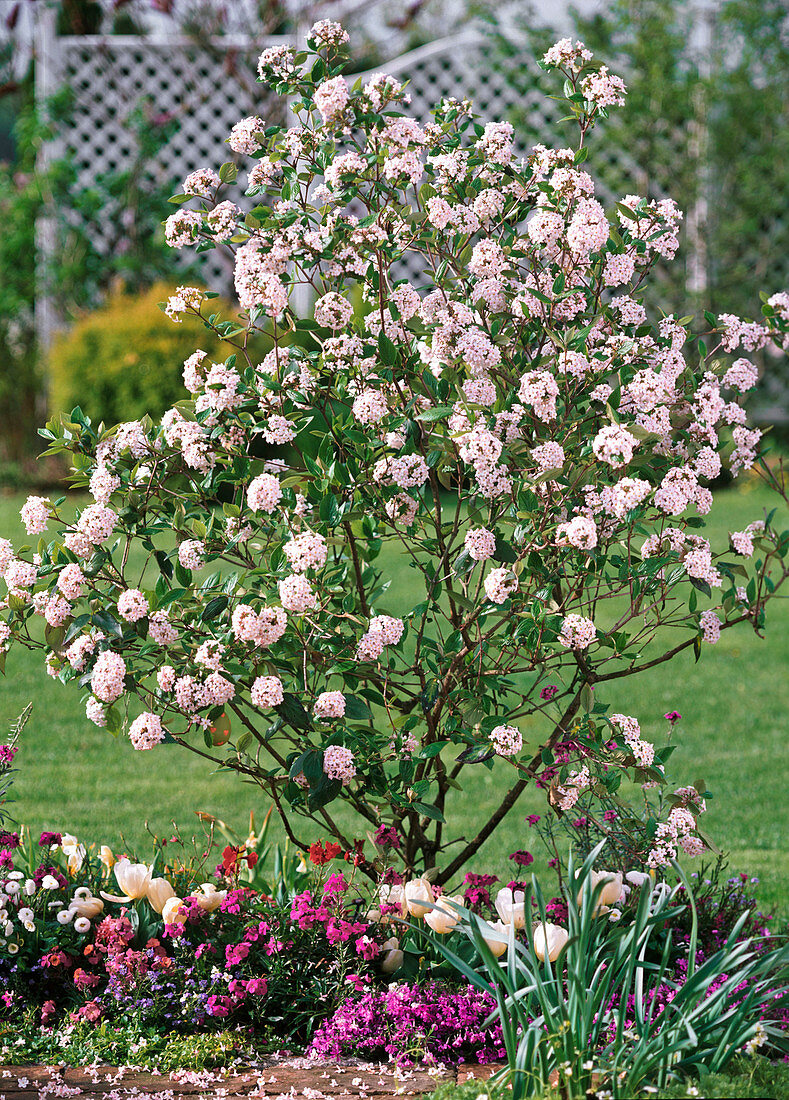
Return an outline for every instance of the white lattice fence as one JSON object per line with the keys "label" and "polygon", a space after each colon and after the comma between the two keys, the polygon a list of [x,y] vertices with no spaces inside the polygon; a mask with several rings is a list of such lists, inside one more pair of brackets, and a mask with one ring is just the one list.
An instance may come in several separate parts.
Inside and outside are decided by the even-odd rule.
{"label": "white lattice fence", "polygon": [[[233,124],[246,115],[257,114],[267,120],[279,121],[284,117],[283,102],[255,81],[255,64],[260,51],[274,40],[218,39],[206,46],[196,46],[189,38],[111,37],[66,37],[49,39],[50,79],[55,86],[69,86],[75,99],[72,116],[48,154],[68,158],[76,169],[77,187],[87,187],[101,174],[128,170],[136,155],[134,132],[129,117],[144,101],[151,116],[174,117],[178,126],[147,170],[166,187],[175,184],[189,172],[205,165],[217,166],[233,156],[224,143]],[[210,284],[229,285],[229,263],[218,249],[202,256],[203,278]],[[121,211],[101,211],[89,228],[100,249],[116,237],[111,222]]]}

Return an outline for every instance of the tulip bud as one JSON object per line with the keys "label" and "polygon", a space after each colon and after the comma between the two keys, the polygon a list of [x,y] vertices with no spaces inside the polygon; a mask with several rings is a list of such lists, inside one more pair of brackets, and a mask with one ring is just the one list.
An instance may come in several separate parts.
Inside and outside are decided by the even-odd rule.
{"label": "tulip bud", "polygon": [[175,896],[175,892],[169,881],[166,878],[160,877],[149,880],[146,896],[151,905],[157,913],[162,913],[164,907],[167,901]]}
{"label": "tulip bud", "polygon": [[533,935],[535,955],[543,962],[547,953],[549,961],[555,961],[563,948],[569,940],[569,936],[566,930],[557,924],[545,923],[535,927]]}
{"label": "tulip bud", "polygon": [[110,847],[106,845],[101,845],[99,856],[100,861],[106,869],[107,873],[109,873],[116,861],[115,857]]}
{"label": "tulip bud", "polygon": [[164,904],[162,911],[162,917],[166,925],[171,925],[184,924],[188,917],[188,912],[183,900],[175,896],[171,896]]}
{"label": "tulip bud", "polygon": [[[618,872],[604,871],[598,872],[591,870],[589,876],[591,891],[594,892],[598,885],[602,884],[602,889],[595,905],[594,915],[607,912],[609,906],[623,899],[623,875]],[[578,904],[581,905],[583,896],[583,886],[579,891],[577,897]]]}
{"label": "tulip bud", "polygon": [[514,924],[516,929],[523,929],[525,925],[525,896],[523,891],[513,891],[507,886],[498,891],[495,900],[495,908],[501,920],[505,925]]}
{"label": "tulip bud", "polygon": [[459,896],[449,898],[439,897],[435,903],[436,907],[425,913],[425,923],[435,932],[439,934],[446,934],[453,930],[461,918],[461,914],[457,910],[452,903],[463,906],[463,898]]}
{"label": "tulip bud", "polygon": [[[482,933],[484,941],[491,952],[497,958],[501,957],[506,951],[508,944],[508,926],[501,921],[496,921],[484,926]],[[495,933],[496,935],[488,935],[485,933]]]}
{"label": "tulip bud", "polygon": [[398,970],[404,961],[404,953],[399,947],[399,941],[395,936],[382,943],[382,954],[380,958],[380,966],[383,973],[388,975],[392,974]]}
{"label": "tulip bud", "polygon": [[432,884],[424,877],[409,881],[405,886],[404,893],[408,912],[414,917],[424,917],[430,910],[429,905],[422,904],[425,902],[432,903],[434,899]]}

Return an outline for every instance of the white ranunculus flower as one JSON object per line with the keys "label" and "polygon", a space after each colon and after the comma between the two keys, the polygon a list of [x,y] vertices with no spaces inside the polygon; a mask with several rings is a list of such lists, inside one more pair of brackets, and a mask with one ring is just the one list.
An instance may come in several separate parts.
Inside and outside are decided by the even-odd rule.
{"label": "white ranunculus flower", "polygon": [[42,878],[41,887],[43,890],[50,891],[55,890],[59,888],[59,884],[56,878],[51,875],[46,875]]}
{"label": "white ranunculus flower", "polygon": [[23,907],[18,910],[17,916],[22,923],[34,920],[34,915],[33,910],[28,907]]}
{"label": "white ranunculus flower", "polygon": [[75,919],[73,927],[77,933],[82,934],[87,933],[91,927],[91,923],[88,918],[80,916]]}
{"label": "white ranunculus flower", "polygon": [[69,923],[75,915],[73,910],[69,909],[62,909],[55,915],[58,922],[64,925]]}

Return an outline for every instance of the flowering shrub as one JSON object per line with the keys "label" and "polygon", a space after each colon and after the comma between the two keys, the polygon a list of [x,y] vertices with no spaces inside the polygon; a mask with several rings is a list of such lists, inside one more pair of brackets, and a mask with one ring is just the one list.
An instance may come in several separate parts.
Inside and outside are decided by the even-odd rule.
{"label": "flowering shrub", "polygon": [[[766,603],[785,581],[788,541],[770,515],[731,535],[731,549],[714,550],[701,533],[718,474],[755,468],[785,497],[783,474],[757,462],[760,432],[749,429],[738,399],[756,382],[756,369],[741,352],[787,341],[789,295],[766,299],[763,324],[705,314],[708,333],[692,340],[690,318],[649,319],[639,299],[654,264],[674,256],[680,212],[673,202],[626,195],[608,219],[584,165],[587,138],[598,117],[624,101],[625,87],[579,43],[559,42],[543,60],[565,78],[566,101],[580,128],[577,149],[536,148],[518,160],[508,122],[479,123],[466,104],[444,100],[425,125],[402,113],[408,97],[398,81],[383,74],[352,88],[341,74],[345,31],[327,21],[314,27],[307,52],[268,48],[260,57],[260,77],[290,99],[297,122],[287,129],[250,116],[234,126],[227,142],[247,168],[247,191],[258,203],[247,216],[222,191],[238,174],[233,164],[189,175],[165,228],[171,246],[231,249],[243,321],[219,321],[201,290],[182,286],[165,306],[174,320],[193,312],[236,349],[222,364],[197,349],[184,363],[184,382],[194,399],[174,405],[157,424],[135,420],[101,432],[85,417],[45,429],[51,452],[71,452],[75,477],[95,498],[71,523],[48,499],[31,498],[22,513],[31,536],[59,528],[33,552],[0,545],[8,596],[0,641],[36,645],[35,619],[44,618],[48,674],[83,690],[88,718],[146,751],[172,740],[259,783],[273,798],[292,840],[306,850],[293,816],[305,813],[350,847],[326,807],[340,796],[371,826],[393,828],[408,868],[437,866],[450,794],[464,769],[502,759],[511,782],[477,834],[455,848],[436,880],[449,881],[496,827],[529,783],[544,779],[557,812],[569,812],[585,792],[615,791],[625,775],[647,785],[663,782],[664,755],[643,739],[635,716],[608,713],[600,694],[605,683],[703,648],[736,624],[764,627]],[[696,829],[700,792],[684,787],[664,822],[649,818],[634,844],[655,866],[704,847]],[[406,555],[419,591],[414,605],[397,614],[383,548]],[[295,317],[289,295],[299,283],[315,292],[314,320]],[[254,458],[259,437],[269,446],[290,446],[288,463]],[[266,328],[274,346],[260,363],[249,351],[252,336]],[[404,256],[419,257],[424,273],[416,286],[402,276]],[[128,566],[130,545],[144,549],[149,568],[139,577]]]}

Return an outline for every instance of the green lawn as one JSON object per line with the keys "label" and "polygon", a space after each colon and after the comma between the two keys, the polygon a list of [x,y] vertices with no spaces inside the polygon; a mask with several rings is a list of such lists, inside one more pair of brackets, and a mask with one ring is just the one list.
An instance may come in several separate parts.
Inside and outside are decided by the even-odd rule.
{"label": "green lawn", "polygon": [[[687,652],[670,664],[634,679],[612,682],[604,696],[616,709],[638,716],[646,737],[662,740],[665,711],[676,709],[682,713],[680,748],[672,759],[673,777],[681,784],[703,778],[714,793],[705,824],[707,830],[731,856],[732,869],[759,876],[762,904],[789,912],[789,800],[785,794],[789,747],[785,732],[789,710],[789,608],[778,599],[770,607],[766,642],[744,629],[725,632],[717,647],[706,647],[698,665]],[[230,775],[215,775],[206,763],[175,746],[137,754],[126,739],[116,739],[86,721],[76,688],[68,690],[45,675],[40,655],[17,650],[9,656],[5,679],[0,682],[0,721],[10,721],[31,700],[35,709],[22,741],[13,815],[33,830],[58,829],[120,848],[147,850],[145,825],[165,836],[175,820],[185,832],[198,828],[194,811],[215,813],[245,832],[250,809],[259,814],[267,808],[262,793]],[[506,856],[512,849],[530,846],[523,815],[544,809],[544,796],[535,789],[526,793],[507,819],[476,857],[475,868],[509,876]],[[718,547],[727,530],[740,530],[772,502],[762,489],[748,485],[720,493],[707,534]],[[466,834],[483,820],[505,773],[471,768],[452,816]],[[389,611],[407,608],[412,573],[394,550],[385,565],[392,581]],[[0,535],[22,541],[18,513],[22,496],[0,497]]]}

